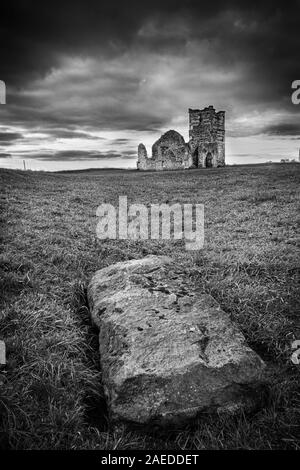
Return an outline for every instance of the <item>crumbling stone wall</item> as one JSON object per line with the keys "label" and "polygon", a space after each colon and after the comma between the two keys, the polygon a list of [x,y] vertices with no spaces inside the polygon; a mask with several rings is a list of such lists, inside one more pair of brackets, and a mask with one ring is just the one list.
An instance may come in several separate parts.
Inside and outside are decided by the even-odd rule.
{"label": "crumbling stone wall", "polygon": [[141,143],[138,148],[138,157],[137,168],[141,170],[187,169],[188,168],[225,166],[225,111],[216,112],[212,105],[208,107],[202,110],[194,109],[189,109],[189,134],[190,140],[186,144],[184,138],[175,130],[171,130],[162,135],[152,146],[152,156],[148,157],[146,147]]}
{"label": "crumbling stone wall", "polygon": [[189,145],[185,143],[184,138],[177,132],[172,129],[161,136],[152,146],[152,156],[148,158],[146,149],[144,145],[140,144],[138,148],[138,160],[137,167],[141,170],[153,170],[176,169],[189,168],[192,163]]}

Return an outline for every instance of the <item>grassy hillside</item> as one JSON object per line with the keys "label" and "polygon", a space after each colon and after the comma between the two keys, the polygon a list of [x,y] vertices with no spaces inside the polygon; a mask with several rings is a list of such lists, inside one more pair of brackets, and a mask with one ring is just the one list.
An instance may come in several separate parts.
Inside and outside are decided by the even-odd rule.
{"label": "grassy hillside", "polygon": [[[136,449],[140,448],[167,449],[226,449],[230,448],[263,449],[300,449],[300,402],[299,381],[300,367],[290,361],[292,340],[300,338],[299,305],[299,213],[299,164],[232,167],[223,169],[197,170],[157,173],[143,173],[124,171],[103,171],[53,174],[0,170],[1,198],[1,245],[0,266],[1,288],[0,339],[6,340],[8,364],[0,373],[1,448],[21,449]],[[195,426],[177,429],[172,433],[157,431],[146,433],[123,426],[111,430],[108,422],[101,387],[101,374],[98,355],[97,333],[90,323],[86,302],[86,284],[95,270],[121,260],[141,257],[149,254],[168,254],[189,266],[191,279],[198,281],[200,290],[211,293],[240,326],[250,344],[269,364],[270,394],[264,408],[251,416],[240,415],[232,418],[203,416]],[[128,202],[151,203],[205,203],[205,249],[195,253],[185,251],[183,242],[143,241],[98,241],[95,235],[97,206],[103,202],[118,204],[118,195],[128,195]]]}

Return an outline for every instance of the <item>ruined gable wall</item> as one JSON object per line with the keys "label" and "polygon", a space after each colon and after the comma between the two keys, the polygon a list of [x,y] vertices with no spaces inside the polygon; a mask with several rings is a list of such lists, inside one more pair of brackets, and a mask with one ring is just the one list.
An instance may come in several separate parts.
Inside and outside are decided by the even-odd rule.
{"label": "ruined gable wall", "polygon": [[155,169],[155,163],[156,163],[152,158],[148,158],[146,148],[144,144],[140,143],[138,147],[138,154],[137,169],[142,170]]}
{"label": "ruined gable wall", "polygon": [[138,169],[147,170],[181,169],[185,168],[189,168],[191,164],[190,151],[189,145],[185,143],[184,138],[177,132],[172,129],[161,136],[152,146],[152,154],[151,158],[148,158],[146,149],[144,145],[140,143],[138,150]]}

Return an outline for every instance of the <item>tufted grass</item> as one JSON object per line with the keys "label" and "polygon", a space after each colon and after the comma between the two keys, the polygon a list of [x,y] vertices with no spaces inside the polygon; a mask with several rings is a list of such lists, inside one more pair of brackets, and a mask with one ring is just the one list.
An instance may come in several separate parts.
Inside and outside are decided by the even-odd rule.
{"label": "tufted grass", "polygon": [[[0,448],[8,449],[300,449],[299,416],[300,405],[299,382],[300,367],[291,363],[291,342],[300,338],[299,309],[299,187],[299,164],[280,165],[228,167],[224,169],[198,170],[157,173],[144,173],[116,170],[78,172],[55,174],[0,170],[1,188],[1,246],[0,263],[1,293],[0,338],[6,340],[8,365],[0,371]],[[195,425],[166,432],[158,430],[147,432],[122,426],[112,429],[107,421],[107,412],[101,384],[97,333],[90,323],[86,300],[86,284],[94,271],[115,262],[144,256],[148,254],[167,254],[189,266],[191,276],[199,285],[199,289],[212,294],[240,326],[250,344],[268,363],[270,392],[267,402],[262,410],[250,416],[239,415],[230,419],[219,416],[203,416]],[[183,242],[143,241],[98,241],[95,236],[97,206],[104,201],[117,204],[119,195],[127,195],[129,203],[205,203],[205,245],[203,250],[193,253],[185,251]]]}

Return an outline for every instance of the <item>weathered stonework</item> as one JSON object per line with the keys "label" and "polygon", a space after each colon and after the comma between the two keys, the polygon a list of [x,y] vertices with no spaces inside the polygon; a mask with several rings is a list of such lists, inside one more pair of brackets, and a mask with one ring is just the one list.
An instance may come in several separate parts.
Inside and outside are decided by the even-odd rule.
{"label": "weathered stonework", "polygon": [[162,135],[152,146],[152,156],[148,158],[146,147],[141,143],[138,148],[138,157],[137,168],[140,170],[155,170],[182,169],[208,167],[220,167],[225,166],[225,111],[216,112],[212,105],[208,107],[202,110],[194,109],[189,109],[189,142],[185,143],[184,139],[176,130],[171,130]]}
{"label": "weathered stonework", "polygon": [[261,405],[265,386],[265,364],[257,354],[248,346],[242,333],[212,297],[199,291],[199,284],[190,277],[188,268],[164,256],[149,256],[145,258],[121,262],[97,271],[88,286],[88,298],[92,320],[99,329],[99,349],[103,383],[111,419],[116,422],[122,420],[142,424],[171,424],[196,418],[200,412],[234,413],[240,410],[253,411]]}
{"label": "weathered stonework", "polygon": [[138,169],[143,170],[153,170],[176,169],[189,168],[192,164],[192,160],[189,145],[185,143],[184,139],[177,131],[171,130],[160,137],[152,146],[152,157],[147,159],[147,152],[144,145],[140,144],[138,148]]}

